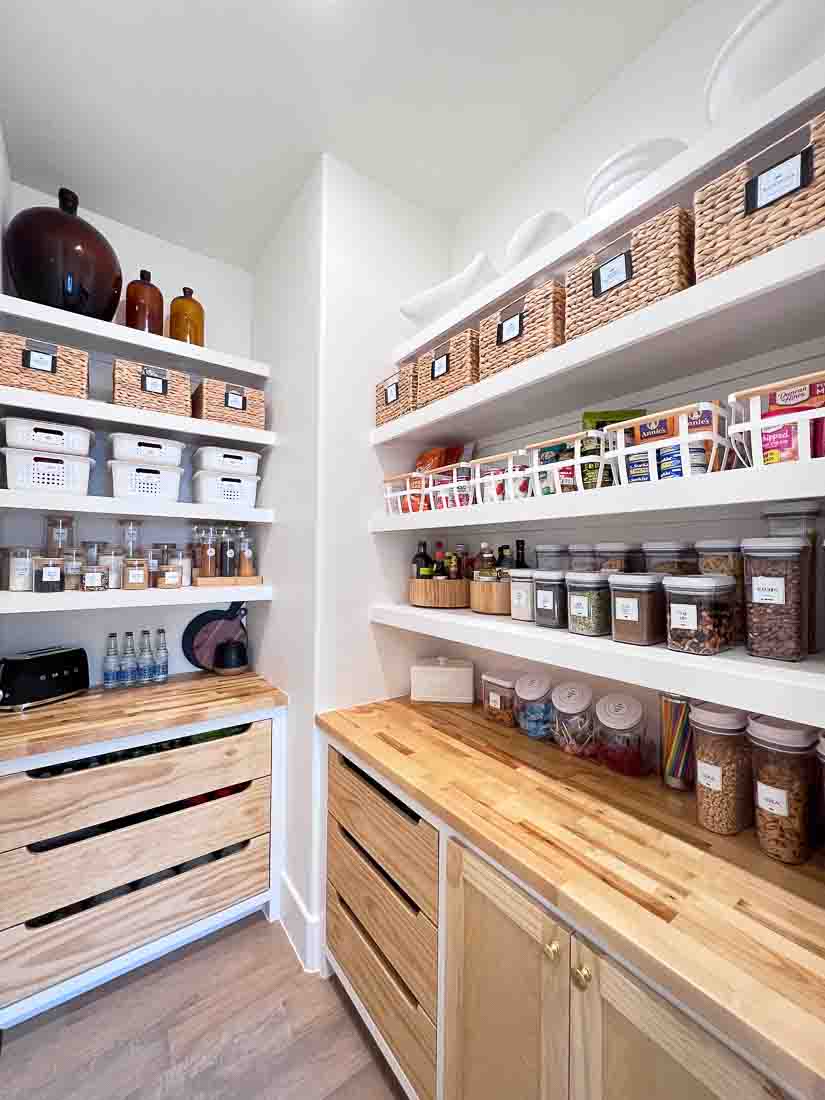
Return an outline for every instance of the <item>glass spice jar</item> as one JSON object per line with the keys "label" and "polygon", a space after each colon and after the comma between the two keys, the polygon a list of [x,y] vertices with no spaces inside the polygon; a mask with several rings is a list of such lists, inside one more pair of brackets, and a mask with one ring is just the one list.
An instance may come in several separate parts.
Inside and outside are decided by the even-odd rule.
{"label": "glass spice jar", "polygon": [[11,547],[8,552],[7,561],[8,574],[7,579],[7,586],[9,591],[20,592],[29,592],[33,590],[34,550],[29,547]]}
{"label": "glass spice jar", "polygon": [[238,575],[242,577],[253,577],[257,575],[257,568],[254,553],[254,545],[252,540],[245,528],[240,528],[237,533],[238,553]]}
{"label": "glass spice jar", "polygon": [[132,557],[125,557],[123,561],[122,586],[123,590],[141,590],[149,588],[149,576],[147,559],[141,555]]}
{"label": "glass spice jar", "polygon": [[811,855],[815,829],[816,788],[818,775],[817,756],[818,733],[814,729],[778,719],[757,715],[748,720],[748,739],[752,745],[756,831],[760,847],[771,857],[785,863],[798,864],[806,861]]}
{"label": "glass spice jar", "polygon": [[512,675],[499,677],[485,672],[482,676],[482,700],[483,710],[486,717],[503,725],[516,727],[515,708],[515,683],[518,676]]}
{"label": "glass spice jar", "polygon": [[63,558],[46,555],[39,555],[34,557],[33,564],[33,592],[56,593],[65,591],[65,577],[63,565]]}
{"label": "glass spice jar", "polygon": [[218,576],[218,540],[215,528],[209,527],[203,530],[202,535],[199,576],[203,578],[213,578]]}
{"label": "glass spice jar", "polygon": [[510,578],[511,616],[514,620],[530,622],[535,622],[535,583],[532,570],[524,569],[510,569]]}
{"label": "glass spice jar", "polygon": [[704,828],[719,835],[734,835],[753,824],[753,784],[751,747],[746,735],[747,712],[720,705],[694,702],[690,709],[690,723],[696,762],[696,783],[697,821]]}
{"label": "glass spice jar", "polygon": [[612,693],[601,698],[596,705],[596,715],[599,757],[612,770],[624,775],[641,776],[647,775],[656,770],[658,765],[655,740],[647,736],[644,710],[641,703],[631,696],[619,693]]}
{"label": "glass spice jar", "polygon": [[219,576],[229,578],[237,576],[238,568],[234,531],[229,526],[221,529],[219,537]]}
{"label": "glass spice jar", "polygon": [[538,626],[553,628],[566,628],[568,623],[568,604],[564,570],[536,570],[533,574],[535,590],[535,620]]}
{"label": "glass spice jar", "polygon": [[809,595],[810,545],[804,538],[750,538],[743,542],[745,578],[746,646],[751,655],[789,661],[799,661],[809,653]]}
{"label": "glass spice jar", "polygon": [[567,572],[566,581],[568,600],[568,630],[572,633],[590,636],[608,635],[611,631],[610,593],[607,576],[599,572]]}
{"label": "glass spice jar", "polygon": [[661,575],[645,573],[637,574],[620,573],[608,575],[611,595],[612,635],[614,641],[640,645],[653,645],[665,641],[667,636],[666,619],[666,601]]}
{"label": "glass spice jar", "polygon": [[693,543],[681,541],[652,541],[641,544],[646,563],[645,567],[647,572],[680,576],[696,575],[698,571],[698,557]]}
{"label": "glass spice jar", "polygon": [[667,643],[670,650],[703,655],[716,655],[732,647],[735,640],[733,615],[735,595],[735,579],[728,576],[709,575],[705,576],[664,576],[663,582],[667,598]]}
{"label": "glass spice jar", "polygon": [[168,549],[164,554],[164,560],[160,565],[156,577],[156,587],[163,590],[176,589],[182,587],[183,567],[183,552],[176,549]]}
{"label": "glass spice jar", "polygon": [[594,714],[592,690],[586,683],[564,682],[552,690],[551,699],[556,711],[556,720],[554,738],[561,749],[573,755],[588,757],[595,757],[598,752]]}
{"label": "glass spice jar", "polygon": [[733,576],[736,582],[734,610],[734,626],[736,643],[742,643],[745,638],[744,563],[739,540],[733,539],[710,539],[697,542],[695,546],[698,557],[698,569],[701,574],[716,574]]}
{"label": "glass spice jar", "polygon": [[87,563],[81,576],[81,589],[85,592],[99,592],[108,591],[109,587],[109,569],[101,564],[91,565]]}

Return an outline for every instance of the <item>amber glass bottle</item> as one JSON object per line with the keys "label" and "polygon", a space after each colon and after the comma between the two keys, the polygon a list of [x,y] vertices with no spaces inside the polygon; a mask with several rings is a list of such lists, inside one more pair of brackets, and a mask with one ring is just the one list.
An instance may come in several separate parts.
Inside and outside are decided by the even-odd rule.
{"label": "amber glass bottle", "polygon": [[163,336],[163,298],[161,292],[151,281],[151,273],[147,270],[141,270],[139,279],[131,281],[127,286],[125,319],[127,327]]}
{"label": "amber glass bottle", "polygon": [[170,309],[170,317],[169,334],[171,338],[204,347],[204,311],[202,305],[194,298],[192,288],[184,287],[182,295],[173,299]]}

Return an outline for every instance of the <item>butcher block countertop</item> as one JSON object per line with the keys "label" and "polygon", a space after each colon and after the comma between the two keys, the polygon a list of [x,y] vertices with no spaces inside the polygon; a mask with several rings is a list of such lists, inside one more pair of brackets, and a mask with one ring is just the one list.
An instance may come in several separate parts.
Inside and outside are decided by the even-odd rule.
{"label": "butcher block countertop", "polygon": [[761,853],[751,830],[732,839],[713,835],[696,825],[693,795],[666,790],[657,778],[637,779],[621,776],[487,720],[478,707],[392,700],[319,715],[318,725],[351,752],[543,896],[573,922],[745,1052],[767,1072],[811,1100],[825,1100],[825,863],[821,854],[799,869],[779,864]]}
{"label": "butcher block countertop", "polygon": [[0,762],[92,744],[212,720],[232,719],[245,713],[287,705],[287,696],[259,675],[249,672],[230,677],[196,673],[170,677],[167,683],[106,691],[98,688],[76,697],[23,712],[0,714]]}

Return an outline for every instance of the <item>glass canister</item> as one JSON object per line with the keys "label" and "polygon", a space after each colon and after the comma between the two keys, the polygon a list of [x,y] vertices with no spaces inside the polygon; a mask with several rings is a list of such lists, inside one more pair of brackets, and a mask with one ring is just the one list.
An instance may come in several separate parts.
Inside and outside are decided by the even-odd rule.
{"label": "glass canister", "polygon": [[44,544],[47,556],[62,557],[65,550],[76,545],[76,528],[74,516],[66,515],[46,515],[45,522]]}
{"label": "glass canister", "polygon": [[568,630],[572,633],[590,636],[598,636],[610,634],[611,628],[610,594],[607,575],[599,572],[569,572],[565,575],[568,598]]}
{"label": "glass canister", "polygon": [[554,688],[551,694],[551,700],[556,712],[554,738],[561,749],[571,754],[586,757],[595,757],[598,753],[598,746],[595,723],[592,690],[586,683],[566,682]]}
{"label": "glass canister", "polygon": [[91,593],[108,591],[109,587],[109,571],[106,566],[99,564],[95,564],[91,565],[87,563],[81,575],[81,586],[82,591]]}
{"label": "glass canister", "polygon": [[156,588],[165,590],[182,588],[183,568],[183,551],[174,548],[164,551],[164,559],[160,565],[156,577]]}
{"label": "glass canister", "polygon": [[751,747],[746,735],[748,717],[746,712],[722,705],[694,702],[690,710],[690,721],[696,760],[696,784],[697,822],[710,832],[722,835],[734,835],[753,824],[753,784]]}
{"label": "glass canister", "polygon": [[808,609],[809,598],[810,545],[806,539],[795,537],[745,539],[742,544],[745,574],[746,646],[751,655],[789,661],[797,661],[808,655],[809,637]]}
{"label": "glass canister", "polygon": [[194,524],[192,528],[192,577],[193,581],[197,579],[200,573],[200,558],[203,527],[199,524]]}
{"label": "glass canister", "polygon": [[205,578],[213,578],[219,575],[218,568],[218,557],[219,543],[216,529],[212,527],[202,528],[199,576]]}
{"label": "glass canister", "polygon": [[164,548],[162,544],[155,543],[148,547],[143,551],[146,557],[148,573],[148,585],[151,589],[157,587],[157,579],[159,570],[164,554]]}
{"label": "glass canister", "polygon": [[595,549],[598,571],[610,573],[622,573],[630,571],[630,559],[634,548],[632,544],[620,542],[595,543]]}
{"label": "glass canister", "polygon": [[598,570],[598,559],[594,544],[570,544],[568,548],[569,562],[569,570],[575,572],[586,572]]}
{"label": "glass canister", "polygon": [[228,578],[238,576],[238,566],[235,541],[235,531],[229,527],[223,527],[219,533],[219,576]]}
{"label": "glass canister", "polygon": [[664,784],[669,787],[680,790],[689,790],[694,786],[695,772],[695,756],[693,746],[693,736],[689,719],[690,699],[670,693],[662,693],[660,697],[661,765],[661,773]]}
{"label": "glass canister", "polygon": [[63,558],[46,555],[36,555],[33,560],[33,591],[44,593],[58,593],[65,591],[65,577],[63,565]]}
{"label": "glass canister", "polygon": [[537,566],[539,570],[546,571],[567,570],[569,561],[568,548],[565,544],[542,544],[535,547]]}
{"label": "glass canister", "polygon": [[763,509],[762,514],[768,525],[768,532],[771,537],[800,537],[806,539],[810,545],[809,596],[809,653],[814,653],[822,649],[825,635],[825,609],[822,604],[825,591],[825,555],[822,551],[822,544],[818,540],[818,522],[820,514],[820,502],[815,500],[792,500],[772,503]]}
{"label": "glass canister", "polygon": [[602,697],[596,705],[596,716],[600,759],[613,770],[623,775],[642,776],[652,773],[658,766],[656,741],[647,736],[644,710],[641,703],[633,697],[625,694],[613,693]]}
{"label": "glass canister", "polygon": [[530,738],[540,740],[552,738],[555,720],[555,709],[552,702],[552,684],[549,676],[543,673],[535,675],[523,675],[515,683],[515,714],[519,726]]}
{"label": "glass canister", "polygon": [[535,621],[535,584],[533,571],[525,569],[511,569],[510,576],[511,617],[516,620],[531,622]]}
{"label": "glass canister", "polygon": [[8,549],[7,561],[8,577],[7,582],[8,590],[16,592],[29,592],[33,590],[33,584],[34,558],[36,551],[29,547],[12,547]]}
{"label": "glass canister", "polygon": [[482,676],[482,696],[483,710],[486,717],[503,725],[516,727],[515,708],[515,689],[516,675],[496,676],[485,672]]}
{"label": "glass canister", "polygon": [[97,540],[83,540],[81,544],[86,564],[89,565],[96,565],[100,563],[100,557],[109,546],[109,542]]}
{"label": "glass canister", "polygon": [[739,540],[733,539],[709,539],[695,543],[698,559],[698,569],[701,574],[716,574],[732,576],[736,582],[734,614],[735,641],[740,644],[745,638],[744,562]]}
{"label": "glass canister", "polygon": [[652,645],[665,641],[667,636],[666,617],[666,604],[662,575],[650,573],[618,573],[609,575],[608,579],[611,595],[612,636],[614,641],[640,645]]}
{"label": "glass canister", "polygon": [[142,543],[142,523],[137,520],[125,520],[120,522],[122,541],[125,557],[136,557],[141,556],[140,551]]}
{"label": "glass canister", "polygon": [[65,591],[79,591],[82,586],[82,576],[85,566],[85,561],[82,549],[69,547],[65,549],[63,556],[65,583]]}
{"label": "glass canister", "polygon": [[701,655],[716,655],[732,647],[735,641],[734,624],[735,578],[727,576],[707,575],[703,576],[663,576],[663,582],[667,599],[667,643],[670,650]]}
{"label": "glass canister", "polygon": [[760,847],[770,856],[784,863],[799,864],[810,858],[814,839],[816,796],[818,774],[817,755],[818,733],[812,728],[765,716],[755,716],[748,720],[748,737],[752,747],[756,830]]}
{"label": "glass canister", "polygon": [[254,545],[252,539],[245,528],[239,528],[237,532],[238,562],[238,575],[242,577],[252,577],[257,575],[257,565],[255,560]]}
{"label": "glass canister", "polygon": [[142,590],[149,588],[149,576],[147,559],[143,556],[127,556],[123,558],[122,579],[122,589],[127,590]]}
{"label": "glass canister", "polygon": [[647,572],[671,575],[695,575],[699,572],[698,565],[698,557],[693,543],[681,541],[651,541],[642,544],[642,549],[645,555],[645,567]]}
{"label": "glass canister", "polygon": [[111,546],[105,543],[105,548],[99,554],[99,564],[107,568],[109,572],[109,589],[120,589],[123,584],[123,568],[125,553],[123,546]]}
{"label": "glass canister", "polygon": [[564,570],[535,570],[533,576],[535,591],[535,620],[538,626],[554,628],[566,628],[568,623],[567,604],[567,594]]}
{"label": "glass canister", "polygon": [[192,586],[193,576],[193,547],[191,543],[187,543],[183,551],[181,551],[182,577],[182,587],[188,587]]}

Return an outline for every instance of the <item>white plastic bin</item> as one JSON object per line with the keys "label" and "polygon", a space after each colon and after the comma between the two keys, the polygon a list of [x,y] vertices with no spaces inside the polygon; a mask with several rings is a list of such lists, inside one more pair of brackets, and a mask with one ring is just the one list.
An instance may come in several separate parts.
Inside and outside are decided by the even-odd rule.
{"label": "white plastic bin", "polygon": [[17,491],[36,490],[57,491],[87,496],[90,472],[95,463],[88,457],[69,455],[60,455],[50,452],[2,448],[6,463],[6,488]]}
{"label": "white plastic bin", "polygon": [[257,492],[257,485],[260,480],[260,476],[241,474],[224,474],[214,471],[203,470],[193,473],[193,486],[195,503],[235,503],[255,507]]}
{"label": "white plastic bin", "polygon": [[115,461],[138,462],[145,462],[158,465],[180,466],[185,445],[175,440],[117,432],[109,435],[112,445],[112,456]]}
{"label": "white plastic bin", "polygon": [[179,498],[180,483],[183,467],[152,465],[147,463],[110,460],[108,465],[112,480],[112,493],[115,498],[134,497],[151,497],[157,500],[176,502]]}
{"label": "white plastic bin", "polygon": [[79,426],[62,424],[54,422],[13,417],[2,419],[5,429],[5,440],[7,447],[84,456],[88,456],[90,448],[94,440],[94,433],[88,429]]}
{"label": "white plastic bin", "polygon": [[238,473],[253,475],[257,474],[260,457],[259,453],[216,446],[205,446],[198,449],[193,456],[194,469],[200,471],[214,471]]}

